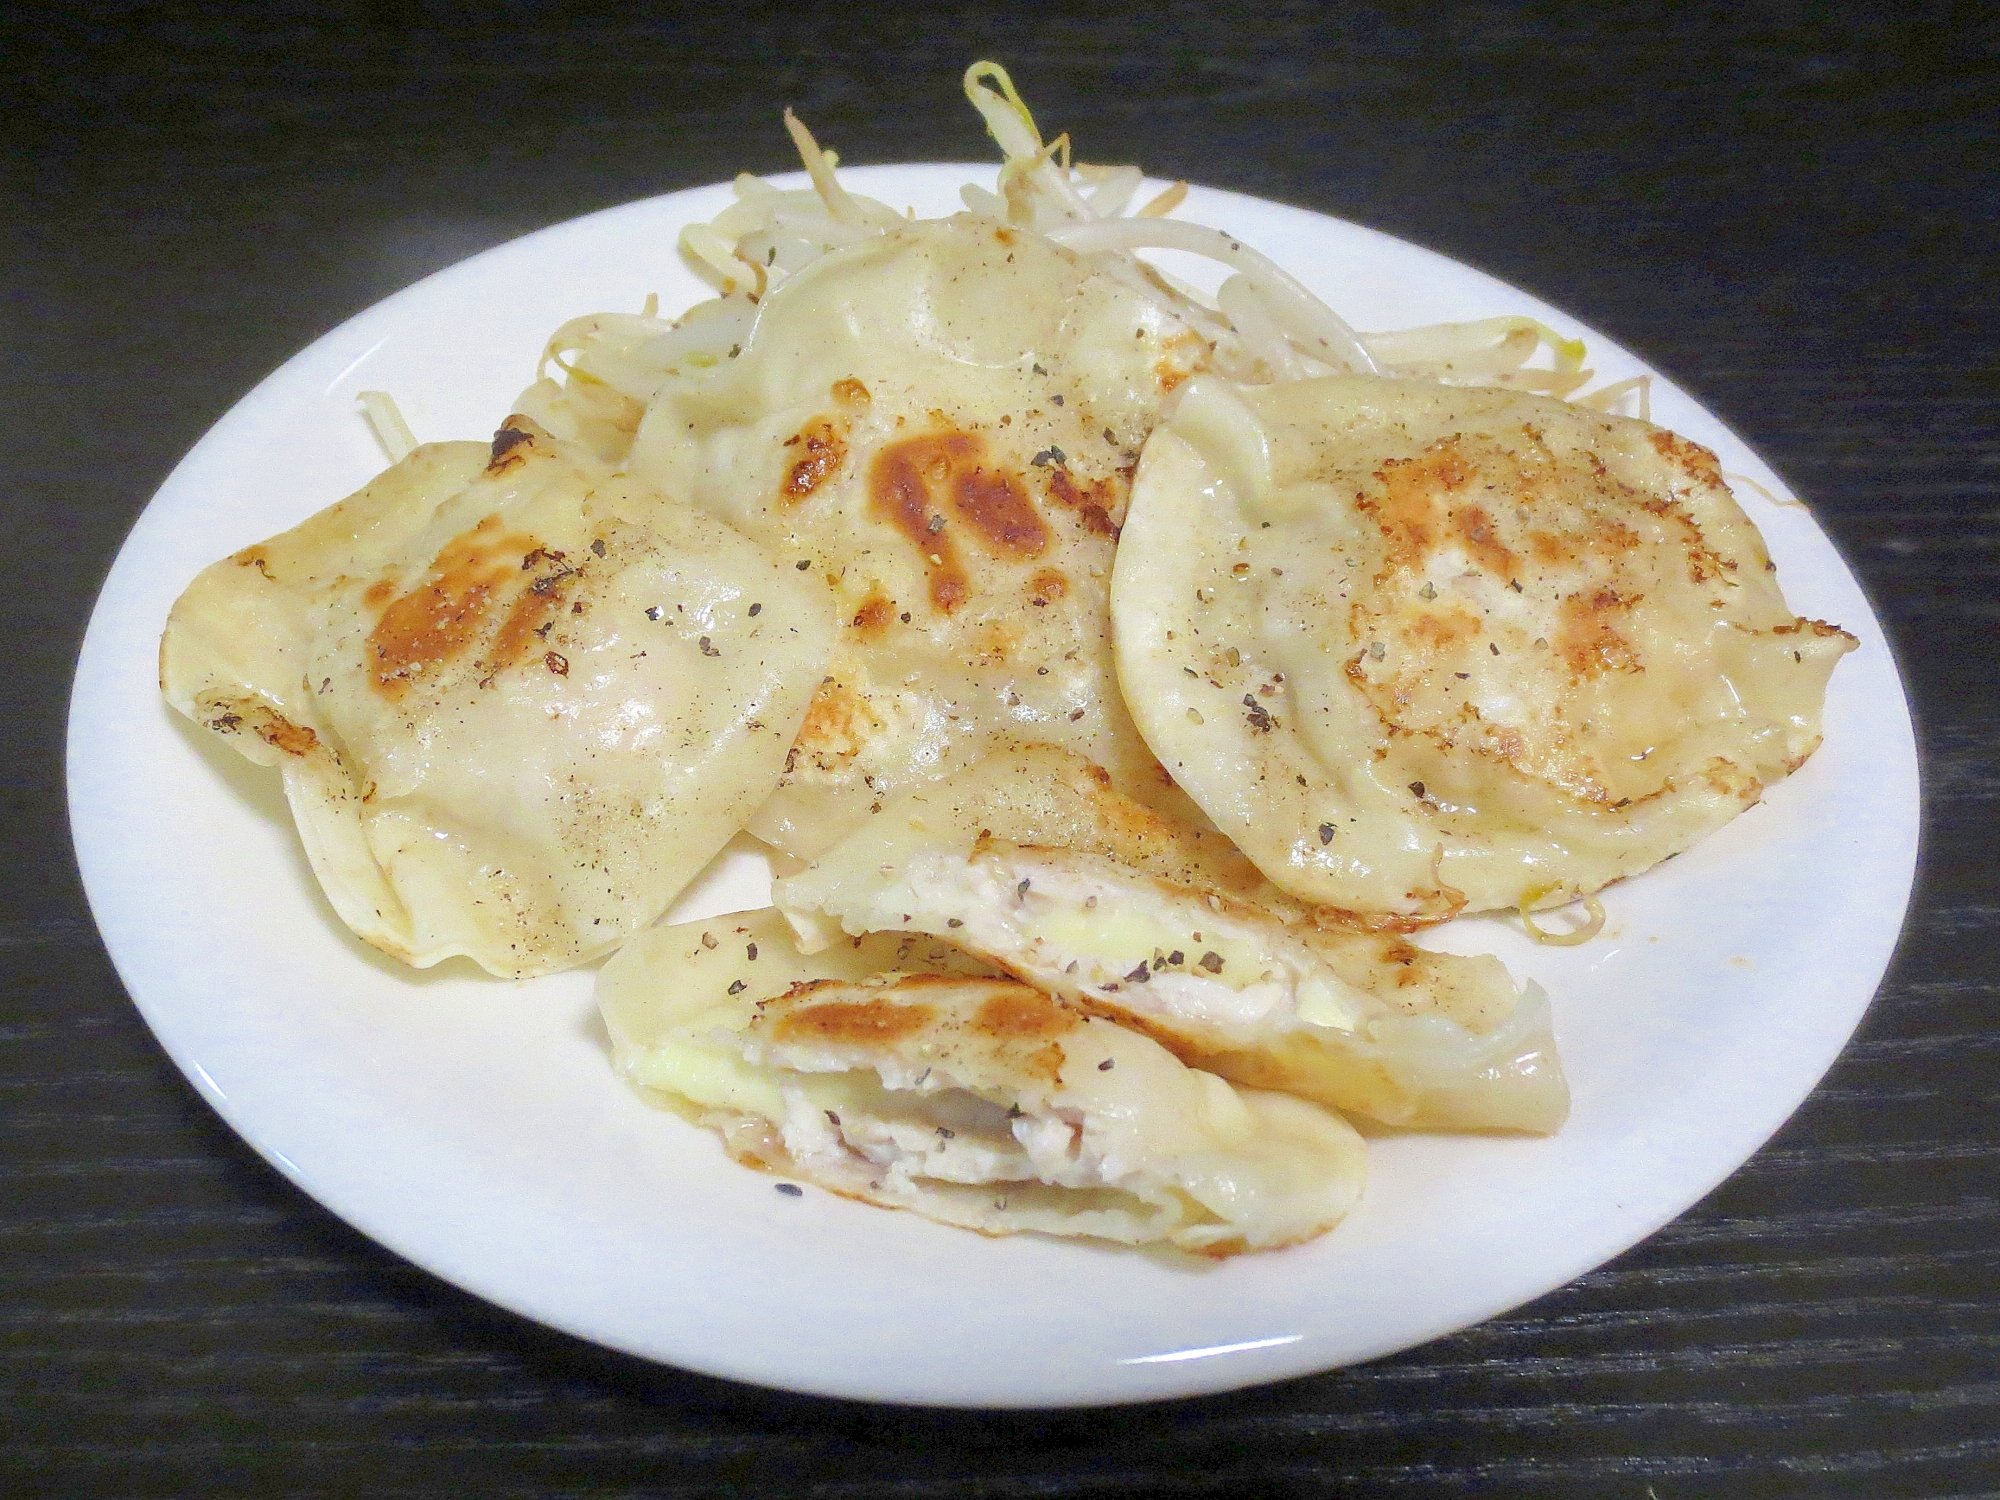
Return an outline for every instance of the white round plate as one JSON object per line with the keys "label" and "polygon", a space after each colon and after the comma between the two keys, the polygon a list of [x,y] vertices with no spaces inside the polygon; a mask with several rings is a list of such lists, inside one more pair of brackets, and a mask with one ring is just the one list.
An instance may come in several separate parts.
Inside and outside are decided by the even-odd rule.
{"label": "white round plate", "polygon": [[[554,328],[582,312],[689,305],[706,291],[676,258],[677,231],[731,201],[719,185],[603,211],[496,248],[406,289],[326,335],[256,387],[186,456],[139,520],[105,583],[81,654],[68,738],[71,812],[81,868],[106,946],[147,1022],[205,1098],[275,1167],[361,1231],[472,1293],[598,1343],[703,1372],[824,1395],[931,1404],[1037,1406],[1126,1401],[1227,1389],[1367,1359],[1461,1328],[1537,1296],[1614,1256],[1694,1203],[1768,1139],[1828,1067],[1866,1008],[1896,940],[1915,865],[1917,782],[1912,729],[1893,661],[1861,591],[1811,517],[1741,441],[1667,381],[1653,385],[1654,419],[1715,448],[1768,541],[1793,608],[1850,628],[1862,644],[1833,674],[1823,750],[1764,802],[1689,854],[1607,893],[1605,933],[1580,949],[1540,948],[1499,918],[1452,923],[1436,940],[1460,951],[1491,951],[1548,988],[1576,1105],[1552,1140],[1399,1136],[1374,1141],[1366,1201],[1336,1232],[1303,1247],[1211,1265],[1032,1237],[992,1240],[812,1191],[797,1199],[725,1159],[713,1138],[635,1098],[612,1074],[587,971],[514,984],[477,976],[461,961],[417,974],[376,955],[341,929],[310,876],[273,774],[245,763],[170,713],[156,691],[156,645],[171,602],[200,568],[347,495],[383,464],[354,393],[389,390],[421,439],[481,437],[499,425]],[[1585,336],[1602,380],[1643,372],[1640,362],[1554,309],[1471,269],[1378,233],[1293,208],[1196,188],[1178,216],[1224,227],[1278,260],[1364,329],[1523,313]],[[992,182],[992,168],[930,165],[847,171],[850,187],[921,215],[953,212],[961,182]],[[676,912],[688,918],[764,904],[762,861],[746,847],[727,854]]]}

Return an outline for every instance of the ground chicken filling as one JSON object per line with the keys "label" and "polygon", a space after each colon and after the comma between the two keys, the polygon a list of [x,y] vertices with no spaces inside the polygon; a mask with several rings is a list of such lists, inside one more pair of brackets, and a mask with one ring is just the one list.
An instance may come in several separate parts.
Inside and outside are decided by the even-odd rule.
{"label": "ground chicken filling", "polygon": [[734,1153],[839,1190],[890,1201],[935,1200],[941,1189],[979,1189],[978,1206],[1005,1211],[1110,1214],[1150,1234],[1215,1216],[1134,1163],[1120,1162],[1094,1146],[1080,1112],[1062,1108],[1032,1111],[984,1098],[933,1067],[916,1072],[887,1060],[858,1069],[841,1059],[774,1048],[750,1050],[749,1060],[776,1073],[783,1110],[772,1120],[740,1121],[724,1133]]}

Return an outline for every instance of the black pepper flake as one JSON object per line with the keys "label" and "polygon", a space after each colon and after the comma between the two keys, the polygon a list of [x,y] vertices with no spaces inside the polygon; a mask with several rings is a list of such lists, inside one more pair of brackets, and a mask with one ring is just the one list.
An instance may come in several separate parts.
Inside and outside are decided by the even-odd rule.
{"label": "black pepper flake", "polygon": [[900,615],[900,619],[902,623],[907,624],[911,622],[912,616],[910,611],[903,611]]}
{"label": "black pepper flake", "polygon": [[760,614],[762,608],[761,603],[752,603],[748,611],[749,616],[754,617]]}
{"label": "black pepper flake", "polygon": [[1107,443],[1116,447],[1117,440],[1111,429],[1107,427],[1103,432],[1102,436]]}
{"label": "black pepper flake", "polygon": [[803,1196],[803,1190],[800,1186],[790,1183],[780,1183],[775,1185],[775,1191],[782,1195],[795,1198]]}
{"label": "black pepper flake", "polygon": [[1224,961],[1220,955],[1215,952],[1211,951],[1205,953],[1200,961],[1200,967],[1212,973],[1220,973],[1224,966]]}
{"label": "black pepper flake", "polygon": [[1131,971],[1123,976],[1126,981],[1136,983],[1149,982],[1151,975],[1151,969],[1147,962],[1142,961]]}
{"label": "black pepper flake", "polygon": [[649,620],[656,622],[662,618],[664,611],[661,606],[655,605],[647,608],[644,612]]}
{"label": "black pepper flake", "polygon": [[1174,966],[1181,966],[1185,961],[1185,956],[1183,950],[1174,950],[1167,955],[1167,963]]}
{"label": "black pepper flake", "polygon": [[1044,467],[1049,464],[1053,456],[1052,450],[1045,449],[1038,452],[1030,458],[1030,466]]}
{"label": "black pepper flake", "polygon": [[927,524],[927,530],[929,534],[937,534],[943,530],[946,522],[942,514],[933,514]]}
{"label": "black pepper flake", "polygon": [[1055,406],[1060,407],[1064,406],[1064,397],[1060,394],[1056,394],[1052,396],[1052,401]]}
{"label": "black pepper flake", "polygon": [[1256,697],[1246,693],[1241,700],[1247,709],[1246,717],[1254,731],[1261,733],[1269,733],[1274,726],[1274,720],[1266,708],[1258,702]]}
{"label": "black pepper flake", "polygon": [[948,928],[958,928],[964,925],[963,920],[956,918],[948,918],[946,924]]}
{"label": "black pepper flake", "polygon": [[1030,880],[1024,877],[1018,884],[1016,888],[1017,896],[1024,896],[1030,888]]}
{"label": "black pepper flake", "polygon": [[955,1132],[949,1128],[944,1126],[937,1126],[936,1131],[937,1135],[942,1138],[947,1140],[955,1138]]}
{"label": "black pepper flake", "polygon": [[1522,586],[1518,579],[1510,580],[1509,586],[1514,592],[1519,593],[1523,592]]}
{"label": "black pepper flake", "polygon": [[1016,1119],[1021,1118],[1025,1115],[1018,1104],[1010,1104],[1007,1115],[1007,1119]]}
{"label": "black pepper flake", "polygon": [[1081,720],[1084,716],[1085,710],[1082,708],[1078,708],[1069,715],[1070,722],[1075,722]]}
{"label": "black pepper flake", "polygon": [[1408,788],[1415,797],[1421,800],[1425,799],[1427,795],[1425,784],[1420,780],[1411,782]]}
{"label": "black pepper flake", "polygon": [[741,347],[739,343],[738,345],[732,345],[730,349],[727,357],[731,359],[737,358],[741,352]]}
{"label": "black pepper flake", "polygon": [[719,657],[721,653],[713,647],[709,636],[703,636],[698,639],[698,646],[702,654],[709,657]]}
{"label": "black pepper flake", "polygon": [[1320,841],[1323,846],[1330,843],[1336,831],[1333,825],[1329,823],[1323,823],[1318,826],[1318,833]]}
{"label": "black pepper flake", "polygon": [[1471,674],[1464,672],[1454,672],[1454,677],[1460,680],[1468,680]]}
{"label": "black pepper flake", "polygon": [[796,571],[807,571],[811,565],[809,560],[802,560],[795,564]]}
{"label": "black pepper flake", "polygon": [[1048,451],[1052,462],[1059,466],[1067,466],[1067,457],[1063,450],[1053,444]]}
{"label": "black pepper flake", "polygon": [[567,676],[569,671],[569,663],[567,659],[555,651],[545,653],[544,662],[547,669],[556,675]]}
{"label": "black pepper flake", "polygon": [[1109,1071],[1113,1069],[1115,1065],[1115,1059],[1110,1058],[1106,1058],[1097,1065],[1099,1071]]}
{"label": "black pepper flake", "polygon": [[748,960],[753,961],[757,960],[759,953],[758,946],[754,942],[748,944],[746,950]]}
{"label": "black pepper flake", "polygon": [[1047,371],[1038,363],[1033,363],[1031,366],[1032,372],[1037,375],[1046,375]]}
{"label": "black pepper flake", "polygon": [[1152,961],[1151,967],[1154,972],[1158,972],[1166,966],[1166,959],[1162,956],[1156,955]]}
{"label": "black pepper flake", "polygon": [[746,982],[739,978],[732,983],[728,988],[727,993],[732,996],[740,993],[747,988]]}
{"label": "black pepper flake", "polygon": [[842,1124],[838,1113],[832,1110],[825,1110],[824,1113],[829,1123],[837,1128]]}
{"label": "black pepper flake", "polygon": [[1498,644],[1489,642],[1489,652],[1497,657],[1500,653]]}
{"label": "black pepper flake", "polygon": [[602,538],[592,540],[590,545],[592,552],[597,556],[601,558],[605,556],[606,552],[606,544]]}

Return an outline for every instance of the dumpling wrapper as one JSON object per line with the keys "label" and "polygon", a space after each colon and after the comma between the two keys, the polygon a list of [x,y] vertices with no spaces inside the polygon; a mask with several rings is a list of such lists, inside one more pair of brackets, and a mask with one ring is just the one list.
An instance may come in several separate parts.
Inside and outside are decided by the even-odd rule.
{"label": "dumpling wrapper", "polygon": [[1523,394],[1347,376],[1247,389],[1200,376],[1147,444],[1111,591],[1120,681],[1145,737],[1182,787],[1273,881],[1298,897],[1406,929],[1465,911],[1562,904],[1682,851],[1736,815],[1816,749],[1826,681],[1853,637],[1789,611],[1758,533],[1730,495],[1711,452],[1652,425]]}
{"label": "dumpling wrapper", "polygon": [[349,499],[202,572],[174,606],[162,643],[162,688],[171,705],[257,763],[278,766],[310,863],[341,920],[375,948],[420,968],[464,954],[495,975],[524,978],[589,961],[656,919],[768,795],[822,673],[833,631],[822,593],[704,512],[618,479],[516,418],[493,442],[423,446]]}
{"label": "dumpling wrapper", "polygon": [[919,932],[940,937],[1094,1013],[1143,1029],[1189,1062],[1249,1085],[1283,1090],[1401,1127],[1554,1131],[1567,1115],[1568,1092],[1557,1055],[1546,997],[1532,984],[1520,993],[1497,959],[1428,952],[1393,934],[1323,926],[1281,894],[1207,879],[1220,840],[1132,807],[1106,788],[1093,798],[1073,779],[1034,774],[1042,757],[1003,758],[900,800],[803,872],[774,882],[774,899],[809,952],[862,932]]}
{"label": "dumpling wrapper", "polygon": [[[620,1074],[718,1133],[735,1159],[863,1200],[991,1234],[1031,1231],[1136,1244],[1162,1242],[1207,1257],[1278,1248],[1325,1233],[1357,1202],[1365,1179],[1364,1143],[1336,1114],[1289,1096],[1232,1088],[1214,1075],[1187,1068],[1157,1043],[1011,980],[943,974],[852,976],[857,964],[889,958],[908,940],[885,936],[802,959],[773,911],[654,930],[635,939],[603,969],[598,992]],[[770,979],[820,963],[838,973],[767,994]],[[744,928],[714,950],[701,942],[720,925]]]}
{"label": "dumpling wrapper", "polygon": [[[1117,691],[1107,603],[1114,546],[1139,448],[1169,393],[1208,354],[1204,343],[1152,300],[1028,229],[964,216],[906,224],[812,263],[770,292],[728,359],[686,358],[656,376],[627,463],[631,472],[673,494],[686,494],[802,570],[829,598],[841,623],[840,644],[779,790],[752,821],[752,832],[790,854],[809,858],[867,819],[870,806],[1014,743],[1052,743],[1104,764],[1126,793],[1192,813],[1141,740]],[[632,322],[609,320],[576,361],[629,391],[646,384]],[[618,431],[577,404],[598,388],[585,382],[574,402],[546,383],[523,398],[608,444]],[[726,318],[705,303],[689,319]]]}

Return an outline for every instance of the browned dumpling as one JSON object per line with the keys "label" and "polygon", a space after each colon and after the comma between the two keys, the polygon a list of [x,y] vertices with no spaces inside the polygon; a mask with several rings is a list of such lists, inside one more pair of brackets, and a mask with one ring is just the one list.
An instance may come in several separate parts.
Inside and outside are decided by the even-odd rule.
{"label": "browned dumpling", "polygon": [[1165,307],[1032,230],[966,216],[902,224],[816,261],[772,290],[727,359],[683,360],[655,377],[627,464],[632,473],[697,501],[770,549],[826,595],[840,619],[840,641],[777,795],[759,812],[752,831],[789,853],[808,858],[866,819],[870,806],[1011,744],[1048,743],[1075,750],[1106,767],[1126,792],[1159,800],[1175,795],[1130,721],[1112,669],[1108,598],[1114,547],[1138,450],[1167,396],[1207,350]]}
{"label": "browned dumpling", "polygon": [[548,972],[598,957],[658,917],[774,787],[830,649],[833,627],[822,594],[705,512],[622,480],[518,418],[492,442],[423,446],[348,500],[203,571],[175,605],[162,644],[162,688],[173,706],[253,760],[279,768],[307,853],[331,904],[356,935],[419,968],[459,954],[510,978]]}
{"label": "browned dumpling", "polygon": [[1690,847],[1802,763],[1817,745],[1826,679],[1854,638],[1787,607],[1758,533],[1733,500],[1709,451],[1652,425],[1523,394],[1344,376],[1247,389],[1200,377],[1148,445],[1135,489],[1111,597],[1120,679],[1143,734],[1177,781],[1272,880],[1297,896],[1388,925],[1413,926],[1469,911],[1563,903]]}

